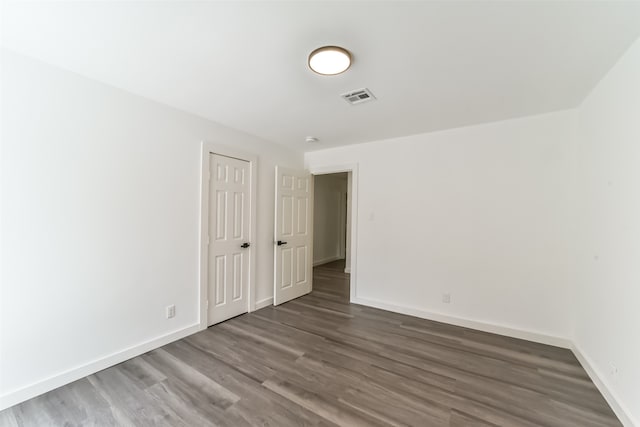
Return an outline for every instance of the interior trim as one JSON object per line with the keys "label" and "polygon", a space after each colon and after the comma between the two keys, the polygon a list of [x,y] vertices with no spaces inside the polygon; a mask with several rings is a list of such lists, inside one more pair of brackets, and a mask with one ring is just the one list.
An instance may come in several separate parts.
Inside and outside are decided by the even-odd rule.
{"label": "interior trim", "polygon": [[0,396],[0,411],[82,378],[125,361],[142,354],[193,334],[199,331],[200,327],[199,322],[192,325],[149,340],[136,345],[99,358],[84,364],[59,373],[32,384],[23,387],[6,393]]}

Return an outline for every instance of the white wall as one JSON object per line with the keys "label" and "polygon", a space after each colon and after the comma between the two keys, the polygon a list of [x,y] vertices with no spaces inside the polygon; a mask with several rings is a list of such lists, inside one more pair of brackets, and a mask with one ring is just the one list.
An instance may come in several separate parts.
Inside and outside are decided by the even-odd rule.
{"label": "white wall", "polygon": [[[357,281],[356,298],[360,302],[425,316],[444,315],[446,320],[464,319],[505,328],[543,335],[546,341],[564,343],[570,332],[569,262],[571,210],[570,185],[573,169],[571,136],[574,112],[568,111],[533,117],[307,153],[305,157],[308,166],[315,167],[351,163],[359,163],[357,245]],[[451,304],[442,303],[442,293],[451,293]]]}
{"label": "white wall", "polygon": [[345,258],[346,234],[346,209],[347,173],[314,175],[314,237],[313,260],[316,265]]}
{"label": "white wall", "polygon": [[[195,325],[198,321],[200,141],[206,139],[259,155],[257,242],[257,300],[272,297],[273,259],[274,165],[302,168],[302,155],[222,126],[4,50],[2,54],[2,257],[0,333],[0,394],[5,405],[17,395],[15,391],[52,378],[47,384],[54,384],[58,375],[140,344]],[[165,320],[165,305],[176,304],[176,318]]]}
{"label": "white wall", "polygon": [[[638,40],[598,85],[579,108],[577,133],[578,165],[577,181],[580,200],[578,211],[581,221],[576,248],[577,255],[575,299],[572,305],[576,310],[576,316],[574,337],[576,346],[585,357],[635,424],[640,426],[640,165],[640,40]],[[618,368],[617,376],[612,373],[612,365]]]}
{"label": "white wall", "polygon": [[[492,330],[553,343],[546,335],[568,338],[575,352],[625,426],[640,425],[640,341],[637,330],[640,325],[640,201],[640,43],[639,39],[576,110],[309,153],[305,157],[307,165],[318,167],[354,162],[359,164],[357,300],[362,303],[491,330],[493,324],[506,327]],[[452,292],[451,305],[440,302],[443,292]]]}

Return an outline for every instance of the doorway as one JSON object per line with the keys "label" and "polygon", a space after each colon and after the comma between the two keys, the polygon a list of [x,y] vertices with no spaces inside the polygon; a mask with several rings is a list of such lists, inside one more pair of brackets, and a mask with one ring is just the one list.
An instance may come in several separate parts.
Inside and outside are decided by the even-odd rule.
{"label": "doorway", "polygon": [[314,175],[313,254],[314,277],[320,278],[328,275],[336,279],[340,278],[341,286],[340,293],[345,292],[348,299],[351,293],[349,289],[351,266],[350,246],[351,234],[351,172],[339,172]]}

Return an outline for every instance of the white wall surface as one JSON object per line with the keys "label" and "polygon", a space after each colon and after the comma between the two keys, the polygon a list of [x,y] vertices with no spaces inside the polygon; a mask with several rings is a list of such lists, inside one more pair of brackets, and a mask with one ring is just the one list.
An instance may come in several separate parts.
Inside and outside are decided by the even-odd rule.
{"label": "white wall surface", "polygon": [[[357,299],[366,303],[379,303],[416,314],[436,314],[566,339],[570,333],[569,254],[571,201],[570,184],[573,171],[571,136],[574,112],[567,111],[533,117],[307,153],[305,157],[307,165],[316,167],[350,163],[359,163],[357,245]],[[451,293],[451,304],[442,303],[442,293]]]}
{"label": "white wall surface", "polygon": [[[581,220],[577,243],[577,276],[574,301],[572,305],[576,310],[574,339],[577,347],[590,361],[591,365],[635,424],[640,426],[640,187],[640,40],[638,40],[599,84],[579,108],[577,133],[578,165],[577,181],[580,200],[578,212]],[[617,376],[613,372],[614,365],[618,371]]]}
{"label": "white wall surface", "polygon": [[[199,224],[201,139],[224,144],[259,155],[257,240],[252,245],[257,251],[257,300],[272,297],[273,267],[274,165],[302,168],[302,156],[284,148],[34,60],[2,50],[2,261],[0,320],[0,396],[142,343],[198,323]],[[176,318],[165,319],[165,305],[176,304]]]}
{"label": "white wall surface", "polygon": [[344,258],[346,242],[346,205],[347,183],[347,173],[314,175],[314,236],[313,261],[316,265]]}

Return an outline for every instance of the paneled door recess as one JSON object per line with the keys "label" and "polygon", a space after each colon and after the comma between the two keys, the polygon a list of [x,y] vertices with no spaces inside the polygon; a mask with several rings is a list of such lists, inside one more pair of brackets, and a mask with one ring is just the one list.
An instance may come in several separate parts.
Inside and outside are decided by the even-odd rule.
{"label": "paneled door recess", "polygon": [[275,236],[274,273],[274,304],[277,305],[311,292],[312,288],[312,255],[313,242],[312,238],[313,226],[312,220],[313,210],[313,181],[309,172],[291,170],[276,166]]}
{"label": "paneled door recess", "polygon": [[210,154],[209,219],[208,296],[208,325],[218,323],[248,311],[248,299],[250,260],[252,255],[250,222],[250,162],[215,154]]}

